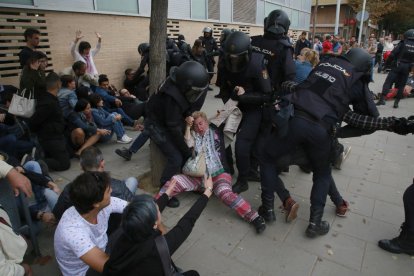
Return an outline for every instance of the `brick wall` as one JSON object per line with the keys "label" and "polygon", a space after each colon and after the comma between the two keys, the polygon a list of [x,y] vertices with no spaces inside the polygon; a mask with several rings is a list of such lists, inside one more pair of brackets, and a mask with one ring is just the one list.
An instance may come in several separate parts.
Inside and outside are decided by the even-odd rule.
{"label": "brick wall", "polygon": [[[137,51],[137,47],[140,42],[149,42],[149,18],[145,17],[112,15],[43,11],[45,15],[50,46],[51,56],[54,71],[59,72],[64,68],[72,65],[73,61],[70,52],[69,43],[74,40],[76,30],[80,29],[85,37],[81,40],[89,41],[93,48],[97,41],[95,31],[101,33],[102,37],[102,45],[101,50],[95,58],[95,63],[99,72],[107,74],[113,84],[120,88],[123,80],[123,73],[126,68],[136,68],[139,63],[139,55]],[[203,22],[179,20],[173,20],[179,22],[179,32],[185,35],[186,41],[192,45],[195,40],[202,34],[202,29],[206,26],[212,26],[217,22]],[[2,79],[0,83],[18,85],[18,77],[7,77]],[[249,26],[250,35],[261,34],[263,29],[258,26]],[[241,29],[240,25],[230,24],[226,24],[228,28]],[[0,11],[20,11],[17,9],[2,9]],[[246,26],[242,26],[242,30],[246,31]],[[33,11],[33,13],[40,13],[40,11]]]}

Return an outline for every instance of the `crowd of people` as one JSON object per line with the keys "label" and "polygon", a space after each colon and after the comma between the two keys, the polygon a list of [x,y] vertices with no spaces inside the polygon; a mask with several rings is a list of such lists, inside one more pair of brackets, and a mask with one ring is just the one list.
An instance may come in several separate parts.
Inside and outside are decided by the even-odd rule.
{"label": "crowd of people", "polygon": [[[368,86],[373,79],[373,69],[385,49],[393,51],[387,60],[392,67],[379,100],[381,104],[393,82],[398,90],[395,107],[405,91],[413,89],[413,78],[408,76],[414,67],[414,30],[407,31],[403,40],[392,50],[387,38],[378,42],[372,35],[363,49],[352,37],[349,43],[336,36],[315,37],[311,44],[304,31],[294,46],[287,37],[291,21],[283,10],[273,10],[264,21],[264,35],[251,36],[235,30],[223,29],[218,45],[209,26],[191,47],[181,34],[176,41],[166,38],[167,76],[157,92],[150,96],[148,92],[148,70],[150,45],[145,42],[137,46],[141,61],[136,70],[127,67],[123,87],[119,90],[111,84],[107,75],[100,74],[94,60],[102,46],[102,35],[95,33],[98,40],[94,50],[78,29],[70,49],[74,64],[58,73],[46,73],[47,55],[36,48],[40,40],[40,31],[29,28],[24,34],[27,45],[19,54],[22,69],[19,91],[29,91],[36,100],[34,114],[26,119],[7,112],[17,91],[14,87],[4,86],[0,95],[4,110],[0,116],[1,126],[0,149],[10,165],[0,160],[0,175],[8,179],[12,187],[30,196],[33,190],[35,201],[30,208],[34,220],[57,226],[54,238],[55,255],[62,275],[179,275],[200,275],[192,270],[184,272],[172,262],[171,256],[189,235],[213,193],[260,234],[277,219],[274,209],[275,192],[281,199],[287,224],[296,219],[299,206],[283,183],[280,174],[289,171],[289,165],[299,165],[304,172],[313,173],[309,223],[305,232],[310,239],[327,234],[331,226],[323,218],[327,195],[334,202],[336,215],[343,217],[347,215],[349,204],[338,191],[331,173],[332,168],[340,169],[350,150],[339,143],[337,139],[366,135],[380,129],[403,135],[414,132],[412,118],[380,117],[373,95]],[[149,140],[158,146],[167,161],[159,181],[159,192],[153,197],[147,195],[135,196],[139,181],[134,176],[123,180],[113,179],[105,169],[105,161],[98,145],[110,141],[114,135],[120,144],[132,143],[130,147],[118,149],[114,152],[127,161]],[[31,275],[30,266],[21,262],[26,248],[25,244],[11,229],[7,220],[0,220],[0,240],[14,238],[16,254],[9,255],[10,247],[2,247],[1,275]],[[379,241],[379,247],[392,252],[414,254],[413,190],[411,185],[404,195],[406,218],[399,238]],[[180,205],[177,195],[187,191],[199,192],[201,196],[172,229],[167,232],[162,223],[161,213],[166,206],[174,208]],[[220,92],[215,96],[223,101],[224,109],[211,120],[201,111],[215,71]],[[61,191],[49,174],[49,170],[60,171],[69,169],[71,158],[78,158],[83,172]],[[256,211],[241,194],[248,189],[251,181],[261,182],[261,205]],[[230,121],[238,124],[233,135],[227,135],[225,125]],[[141,133],[134,138],[129,137],[124,130],[128,127]],[[6,214],[0,213],[0,218],[8,218]]]}

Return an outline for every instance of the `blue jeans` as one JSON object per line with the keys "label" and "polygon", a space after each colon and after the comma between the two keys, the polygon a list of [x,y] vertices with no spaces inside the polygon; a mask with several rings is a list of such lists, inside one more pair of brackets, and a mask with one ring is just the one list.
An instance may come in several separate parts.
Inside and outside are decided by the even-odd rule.
{"label": "blue jeans", "polygon": [[125,133],[124,127],[120,121],[116,121],[112,126],[103,127],[106,129],[112,132],[108,135],[102,136],[101,137],[99,140],[99,142],[106,142],[110,140],[111,140],[112,137],[115,132],[115,134],[118,140],[120,140]]}
{"label": "blue jeans", "polygon": [[[35,195],[36,203],[36,205],[42,209],[43,209],[47,206],[51,211],[54,207],[58,199],[59,195],[49,188],[47,188],[37,185],[32,185],[33,190]],[[23,168],[28,171],[34,172],[38,174],[43,174],[40,166],[38,162],[34,161],[28,161],[27,163],[23,165]]]}
{"label": "blue jeans", "polygon": [[138,180],[134,177],[130,177],[124,180],[125,184],[130,192],[133,194],[135,194],[137,190],[138,186]]}
{"label": "blue jeans", "polygon": [[126,114],[122,108],[113,108],[109,109],[105,109],[110,113],[115,112],[121,115],[122,117],[122,122],[126,125],[130,126],[134,126],[135,121],[129,116]]}

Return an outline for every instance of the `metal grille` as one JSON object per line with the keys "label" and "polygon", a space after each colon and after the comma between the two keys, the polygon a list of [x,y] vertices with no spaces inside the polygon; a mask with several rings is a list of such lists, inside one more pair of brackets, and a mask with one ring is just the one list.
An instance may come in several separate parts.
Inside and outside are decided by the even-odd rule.
{"label": "metal grille", "polygon": [[49,42],[46,18],[45,13],[38,13],[34,11],[11,10],[5,9],[0,9],[0,78],[15,78],[19,76],[21,69],[18,55],[22,47],[26,45],[23,34],[27,28],[33,28],[38,29],[41,33],[39,46],[38,46],[37,50],[42,51],[48,56],[48,66],[47,71],[52,70],[51,52]]}
{"label": "metal grille", "polygon": [[218,0],[209,0],[208,3],[208,19],[220,20],[220,1]]}
{"label": "metal grille", "polygon": [[256,1],[248,0],[233,0],[233,21],[236,22],[252,23],[256,23]]}

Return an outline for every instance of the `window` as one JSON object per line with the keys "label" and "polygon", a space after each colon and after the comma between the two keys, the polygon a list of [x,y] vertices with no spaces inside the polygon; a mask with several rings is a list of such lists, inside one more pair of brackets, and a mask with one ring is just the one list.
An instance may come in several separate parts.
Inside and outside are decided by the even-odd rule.
{"label": "window", "polygon": [[194,19],[207,19],[207,14],[206,10],[207,4],[207,0],[192,0],[191,3],[191,18]]}
{"label": "window", "polygon": [[298,28],[299,26],[299,12],[296,10],[292,10],[291,17],[291,27],[294,28]]}
{"label": "window", "polygon": [[110,0],[97,0],[96,2],[98,11],[111,11],[125,13],[138,14],[139,10],[138,7],[138,0],[120,0],[116,1]]}
{"label": "window", "polygon": [[182,18],[187,19],[191,18],[191,0],[169,0],[168,7],[168,18]]}
{"label": "window", "polygon": [[277,9],[281,9],[281,6],[273,4],[266,2],[265,3],[265,9],[264,7],[265,13],[265,17],[272,11]]}
{"label": "window", "polygon": [[33,0],[0,0],[0,3],[11,4],[28,5],[33,5]]}

